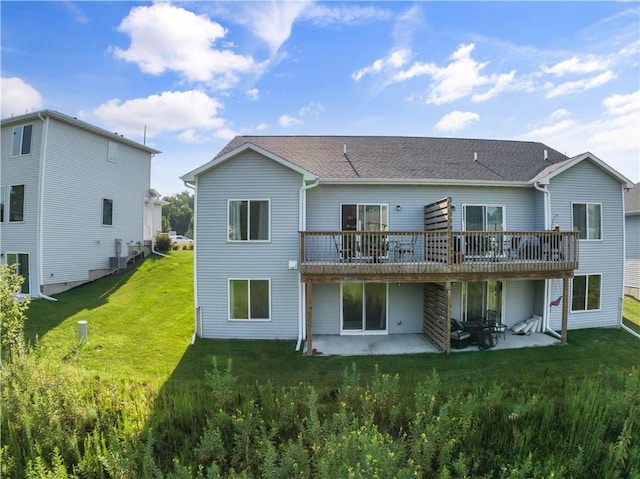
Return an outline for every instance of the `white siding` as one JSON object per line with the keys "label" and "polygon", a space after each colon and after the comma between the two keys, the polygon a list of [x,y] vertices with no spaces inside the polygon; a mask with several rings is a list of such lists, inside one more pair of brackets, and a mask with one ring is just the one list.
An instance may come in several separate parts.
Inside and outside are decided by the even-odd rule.
{"label": "white siding", "polygon": [[[0,183],[5,189],[5,220],[0,226],[0,251],[3,255],[2,262],[6,262],[6,253],[28,253],[30,257],[30,294],[37,295],[39,286],[38,251],[37,231],[38,227],[38,209],[39,199],[38,195],[40,168],[40,161],[42,130],[42,120],[24,122],[24,125],[33,124],[31,154],[11,158],[12,136],[13,128],[19,125],[2,126],[1,141]],[[9,210],[8,205],[10,185],[25,185],[24,222],[8,222],[8,216]]]}
{"label": "white siding", "polygon": [[[624,263],[623,244],[624,220],[622,190],[620,182],[606,173],[589,161],[585,160],[552,179],[549,188],[551,192],[551,215],[556,217],[555,223],[560,224],[561,230],[572,230],[572,202],[597,203],[602,204],[602,240],[592,241],[581,240],[579,246],[579,268],[575,275],[594,274],[602,274],[601,307],[599,311],[570,312],[568,320],[569,329],[611,326],[619,324],[621,298],[623,294],[623,273]],[[553,307],[550,316],[550,326],[554,329],[561,329],[561,308]],[[571,306],[571,290],[568,304]]]}
{"label": "white siding", "polygon": [[[299,301],[299,275],[297,271],[288,269],[288,260],[298,260],[299,192],[302,182],[301,175],[273,161],[252,152],[246,152],[200,175],[197,181],[197,204],[198,212],[196,221],[197,255],[197,294],[202,320],[202,336],[207,338],[292,339],[298,336]],[[229,199],[269,199],[271,211],[271,242],[256,243],[246,242],[227,242],[227,208]],[[228,321],[228,278],[271,278],[271,321],[265,322],[251,321]]]}
{"label": "white siding", "polygon": [[[51,119],[49,129],[47,155],[45,160],[44,205],[44,284],[51,284],[89,280],[89,270],[109,268],[109,258],[115,255],[115,239],[121,239],[123,243],[122,256],[127,255],[127,244],[143,242],[143,225],[144,197],[149,192],[150,170],[150,154],[122,143],[118,144],[118,162],[107,161],[108,139]],[[113,226],[102,226],[102,199],[113,199]]]}
{"label": "white siding", "polygon": [[635,292],[637,299],[640,299],[638,292],[640,288],[640,215],[630,216],[625,217],[625,247],[626,251],[625,258],[625,287],[630,288],[629,292]]}

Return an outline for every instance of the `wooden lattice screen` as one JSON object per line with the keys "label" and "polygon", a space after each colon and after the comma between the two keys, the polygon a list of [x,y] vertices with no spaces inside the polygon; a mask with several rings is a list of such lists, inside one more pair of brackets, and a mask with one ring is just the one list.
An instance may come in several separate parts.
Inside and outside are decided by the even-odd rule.
{"label": "wooden lattice screen", "polygon": [[[451,306],[451,284],[426,283],[424,290],[424,306],[423,331],[426,337],[440,350],[446,353],[450,353],[450,328]],[[425,251],[427,260],[450,264],[452,252],[451,243],[452,239],[451,198],[445,197],[424,207],[424,231],[435,233],[426,237]]]}

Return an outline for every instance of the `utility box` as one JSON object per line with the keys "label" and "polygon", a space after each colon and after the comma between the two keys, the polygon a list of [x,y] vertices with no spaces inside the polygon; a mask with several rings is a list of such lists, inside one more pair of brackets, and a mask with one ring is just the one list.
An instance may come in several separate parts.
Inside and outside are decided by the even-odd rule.
{"label": "utility box", "polygon": [[113,269],[119,269],[126,268],[127,264],[127,258],[125,257],[115,256],[117,257],[110,257],[110,268]]}

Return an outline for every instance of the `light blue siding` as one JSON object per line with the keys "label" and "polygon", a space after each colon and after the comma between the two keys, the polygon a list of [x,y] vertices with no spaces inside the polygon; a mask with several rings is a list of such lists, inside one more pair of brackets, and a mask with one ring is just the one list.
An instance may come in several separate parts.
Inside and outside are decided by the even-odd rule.
{"label": "light blue siding", "polygon": [[[623,220],[623,195],[620,182],[588,160],[584,160],[551,180],[549,188],[551,192],[551,215],[557,217],[555,222],[561,225],[561,230],[572,230],[572,202],[600,203],[602,207],[602,240],[589,241],[581,240],[579,246],[579,268],[575,275],[594,274],[602,274],[601,299],[601,309],[596,311],[569,312],[568,329],[613,326],[619,325],[621,299],[623,291],[623,273],[624,269],[623,240],[624,231]],[[551,308],[550,325],[553,329],[561,329],[561,308]]]}
{"label": "light blue siding", "polygon": [[[288,261],[298,259],[299,193],[302,183],[302,175],[253,152],[246,152],[199,175],[197,181],[197,206],[198,212],[196,225],[197,245],[196,261],[198,306],[201,312],[202,329],[199,334],[206,338],[281,339],[297,339],[298,331],[300,281],[298,271],[288,269]],[[270,242],[227,242],[227,208],[229,199],[270,199],[271,233]],[[271,278],[271,307],[272,315],[270,321],[228,321],[228,282],[229,278]]]}

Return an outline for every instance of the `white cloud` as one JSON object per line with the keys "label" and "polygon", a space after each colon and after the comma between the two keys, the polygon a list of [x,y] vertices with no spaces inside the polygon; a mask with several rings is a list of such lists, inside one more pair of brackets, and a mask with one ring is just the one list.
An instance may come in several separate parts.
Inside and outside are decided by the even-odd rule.
{"label": "white cloud", "polygon": [[[456,51],[449,57],[451,61],[448,65],[441,67],[433,63],[416,62],[407,69],[394,74],[394,81],[404,81],[425,75],[431,76],[434,81],[428,88],[426,103],[439,105],[452,102],[461,98],[472,95],[472,101],[477,102],[484,101],[509,88],[515,78],[515,70],[505,74],[494,74],[490,76],[484,76],[480,73],[489,63],[480,63],[471,58],[471,53],[476,46],[472,43],[460,45]],[[472,94],[476,89],[487,85],[491,86],[487,92]]]}
{"label": "white cloud", "polygon": [[550,67],[544,65],[540,68],[544,73],[553,74],[558,77],[562,77],[566,74],[584,74],[607,70],[611,65],[611,61],[605,58],[599,58],[592,55],[587,55],[583,58],[579,58],[575,56],[567,60],[558,63]]}
{"label": "white cloud", "polygon": [[288,115],[281,115],[278,121],[281,127],[287,128],[293,126],[297,124],[301,124],[302,122],[303,121],[295,117]]}
{"label": "white cloud", "polygon": [[250,100],[255,101],[259,100],[260,92],[258,88],[253,88],[251,89],[246,91],[246,93]]}
{"label": "white cloud", "polygon": [[372,6],[348,5],[342,5],[322,4],[312,3],[302,14],[302,18],[320,26],[326,26],[334,24],[346,24],[350,25],[359,24],[372,21],[387,20],[392,16],[391,11]]}
{"label": "white cloud", "polygon": [[215,137],[227,140],[230,140],[234,138],[237,134],[235,131],[228,128],[223,128],[216,130],[214,134],[216,136]]}
{"label": "white cloud", "polygon": [[616,78],[616,76],[612,71],[607,71],[594,77],[580,80],[566,82],[556,86],[550,85],[546,85],[549,90],[547,93],[548,98],[577,93],[598,87]]}
{"label": "white cloud", "polygon": [[640,92],[635,92],[629,95],[614,95],[607,98],[602,102],[605,115],[593,121],[581,122],[573,120],[553,118],[553,113],[548,124],[536,128],[522,135],[519,139],[543,142],[569,156],[573,156],[588,151],[593,153],[632,181],[640,181],[640,165],[638,161],[640,157],[640,109],[638,105],[640,98]]}
{"label": "white cloud", "polygon": [[285,42],[287,41],[291,34],[293,24],[310,4],[307,0],[293,2],[269,1],[251,2],[247,4],[243,4],[243,11],[237,13],[237,17],[234,20],[246,25],[254,34],[268,45],[272,55],[276,53]]}
{"label": "white cloud", "polygon": [[[196,130],[218,130],[224,126],[225,120],[216,115],[223,105],[216,99],[208,96],[203,92],[192,90],[183,92],[164,92],[158,95],[124,101],[113,99],[101,105],[91,112],[91,116],[106,124],[108,128],[128,136],[141,137],[145,128],[147,137],[153,137],[164,132],[181,132],[179,138],[188,141],[201,141]],[[80,116],[90,116],[82,111]]]}
{"label": "white cloud", "polygon": [[604,99],[603,104],[606,113],[610,115],[622,115],[630,113],[636,113],[640,112],[640,90],[628,95],[623,95],[617,94]]}
{"label": "white cloud", "polygon": [[224,89],[232,87],[239,81],[238,74],[260,71],[265,65],[258,65],[251,56],[239,55],[228,49],[217,49],[212,46],[224,38],[226,31],[222,26],[203,15],[199,15],[168,3],[160,2],[152,5],[132,8],[128,15],[119,25],[118,30],[129,35],[131,40],[129,48],[125,50],[115,47],[110,48],[116,57],[137,64],[143,72],[158,76],[168,70],[175,71],[190,82],[208,82],[212,88]]}
{"label": "white cloud", "polygon": [[30,111],[34,111],[42,108],[42,96],[36,89],[19,78],[16,77],[0,78],[0,85],[1,91],[0,95],[1,105],[0,109],[2,118],[10,116],[23,114]]}
{"label": "white cloud", "polygon": [[387,57],[381,58],[376,60],[370,65],[362,68],[354,72],[351,76],[353,80],[357,82],[367,75],[380,73],[386,71],[394,71],[403,66],[409,59],[411,55],[410,50],[402,48],[391,52]]}
{"label": "white cloud", "polygon": [[268,128],[268,124],[264,123],[261,123],[257,125],[255,129],[258,131],[263,131],[267,129]]}
{"label": "white cloud", "polygon": [[558,109],[553,112],[550,116],[551,119],[556,120],[564,118],[571,116],[571,114],[568,110],[564,109]]}
{"label": "white cloud", "polygon": [[319,102],[311,101],[309,104],[299,109],[299,114],[302,118],[307,115],[311,115],[318,116],[323,110],[324,112],[324,107]]}
{"label": "white cloud", "polygon": [[434,128],[439,131],[450,133],[464,129],[469,123],[479,121],[480,117],[477,113],[471,112],[453,111],[440,119]]}

